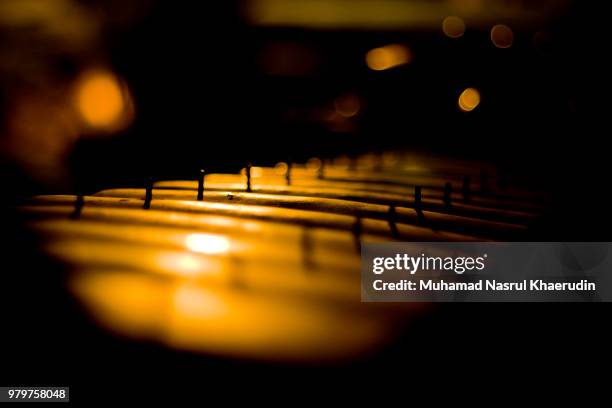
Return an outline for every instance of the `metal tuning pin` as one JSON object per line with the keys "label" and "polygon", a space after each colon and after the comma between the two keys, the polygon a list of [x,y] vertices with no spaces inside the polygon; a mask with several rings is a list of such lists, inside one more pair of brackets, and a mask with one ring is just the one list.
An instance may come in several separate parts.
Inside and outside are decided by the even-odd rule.
{"label": "metal tuning pin", "polygon": [[203,200],[204,192],[204,185],[205,171],[204,169],[200,169],[198,177],[198,186],[197,197],[197,201],[201,201]]}
{"label": "metal tuning pin", "polygon": [[388,215],[388,221],[390,229],[392,236],[396,238],[399,236],[399,232],[397,227],[396,220],[397,214],[395,205],[391,205],[389,206]]}
{"label": "metal tuning pin", "polygon": [[416,211],[421,210],[422,204],[422,190],[421,186],[415,186],[414,193],[414,207]]}
{"label": "metal tuning pin", "polygon": [[288,159],[287,164],[287,166],[285,174],[286,185],[289,186],[291,185],[291,177],[292,163],[291,159]]}
{"label": "metal tuning pin", "polygon": [[153,187],[153,181],[151,177],[148,177],[146,182],[145,189],[145,197],[143,207],[143,209],[150,209],[152,199]]}
{"label": "metal tuning pin", "polygon": [[422,210],[422,190],[421,186],[415,186],[414,195],[414,208],[416,212],[418,219],[418,223],[421,224],[425,224],[425,218],[424,214]]}
{"label": "metal tuning pin", "polygon": [[252,165],[251,163],[247,163],[245,171],[246,173],[246,192],[250,192],[252,191],[251,182],[251,171]]}
{"label": "metal tuning pin", "polygon": [[70,216],[71,219],[78,219],[80,216],[85,203],[83,194],[77,194],[75,201],[74,209]]}
{"label": "metal tuning pin", "polygon": [[450,182],[446,182],[444,186],[443,197],[443,202],[446,207],[450,207],[452,203],[452,197],[451,199],[452,193],[452,185]]}
{"label": "metal tuning pin", "polygon": [[467,202],[470,200],[470,193],[471,195],[470,187],[471,181],[469,176],[465,176],[463,180],[462,192],[464,201]]}

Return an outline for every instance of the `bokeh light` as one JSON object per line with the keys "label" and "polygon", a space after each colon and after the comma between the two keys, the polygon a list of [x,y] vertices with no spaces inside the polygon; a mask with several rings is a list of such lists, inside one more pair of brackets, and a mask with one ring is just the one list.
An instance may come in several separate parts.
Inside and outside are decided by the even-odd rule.
{"label": "bokeh light", "polygon": [[113,73],[103,70],[96,70],[85,73],[77,82],[75,92],[76,109],[84,124],[92,128],[100,130],[113,130],[125,124],[131,113],[131,101],[125,87],[121,82]]}
{"label": "bokeh light", "polygon": [[360,98],[355,94],[350,93],[339,96],[335,99],[334,104],[335,109],[338,114],[344,117],[352,117],[356,115],[360,111],[361,105]]}
{"label": "bokeh light", "polygon": [[306,167],[308,170],[312,170],[315,171],[320,169],[322,165],[322,160],[316,157],[315,157],[308,159],[308,161],[306,163]]}
{"label": "bokeh light", "polygon": [[491,30],[490,35],[492,43],[498,48],[508,48],[512,46],[514,39],[514,35],[512,30],[508,26],[501,24],[496,24]]}
{"label": "bokeh light", "polygon": [[480,94],[478,90],[474,88],[466,88],[460,95],[458,101],[458,106],[462,111],[467,112],[474,110],[478,106],[480,102]]}
{"label": "bokeh light", "polygon": [[284,162],[280,162],[275,165],[274,170],[275,174],[279,175],[281,176],[286,174],[289,167],[288,163]]}
{"label": "bokeh light", "polygon": [[[250,171],[250,176],[254,178],[258,178],[263,176],[264,172],[262,167],[255,166],[251,166]],[[241,175],[246,175],[247,168],[243,168],[239,171]]]}
{"label": "bokeh light", "polygon": [[376,71],[386,70],[391,68],[410,63],[412,59],[412,55],[410,49],[404,45],[400,44],[392,44],[372,49],[366,55],[366,63],[369,68]]}
{"label": "bokeh light", "polygon": [[460,18],[456,16],[447,16],[443,21],[442,25],[442,29],[445,35],[451,38],[458,38],[463,36],[466,27],[464,21]]}

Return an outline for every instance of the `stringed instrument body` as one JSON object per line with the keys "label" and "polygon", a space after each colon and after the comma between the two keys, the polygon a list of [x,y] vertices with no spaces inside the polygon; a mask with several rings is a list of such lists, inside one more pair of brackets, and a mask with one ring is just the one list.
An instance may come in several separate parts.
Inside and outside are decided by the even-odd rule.
{"label": "stringed instrument body", "polygon": [[440,169],[446,162],[432,161],[429,170],[410,170],[398,163],[372,165],[358,162],[354,164],[320,163],[318,167],[282,163],[273,168],[247,166],[240,174],[201,174],[192,180],[161,180],[141,188],[106,189],[87,196],[36,196],[19,208],[30,229],[43,238],[42,250],[72,271],[65,280],[68,289],[96,323],[118,335],[165,344],[169,347],[220,356],[288,362],[334,361],[355,358],[391,344],[415,317],[431,306],[419,303],[361,303],[360,273],[360,243],[399,241],[432,242],[518,240],[528,235],[530,224],[545,212],[549,201],[541,192],[482,184],[493,179],[474,173],[470,166]]}

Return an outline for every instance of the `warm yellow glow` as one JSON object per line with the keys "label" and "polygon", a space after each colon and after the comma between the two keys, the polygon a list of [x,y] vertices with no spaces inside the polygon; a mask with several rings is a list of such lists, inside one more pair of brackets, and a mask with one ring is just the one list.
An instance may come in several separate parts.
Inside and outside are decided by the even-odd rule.
{"label": "warm yellow glow", "polygon": [[162,284],[163,280],[155,279],[150,276],[133,274],[109,273],[82,274],[75,277],[71,283],[72,290],[76,293],[79,298],[85,301],[90,310],[101,323],[108,325],[115,329],[120,328],[122,334],[139,338],[145,338],[159,331],[160,325],[155,316],[160,320],[166,310],[171,297]]}
{"label": "warm yellow glow", "polygon": [[445,18],[442,24],[442,29],[445,34],[446,35],[451,38],[458,38],[464,35],[465,29],[465,25],[464,21],[460,18],[456,16],[450,16]]}
{"label": "warm yellow glow", "polygon": [[284,162],[280,162],[275,165],[274,170],[275,174],[280,175],[285,175],[287,172],[288,168],[288,164]]}
{"label": "warm yellow glow", "polygon": [[163,279],[148,274],[110,271],[104,270],[76,274],[70,278],[70,289],[98,323],[116,333],[139,339],[154,341],[179,349],[221,355],[283,361],[309,361],[353,358],[384,344],[390,333],[385,319],[375,319],[368,315],[364,316],[353,309],[348,310],[274,292],[264,292],[232,286],[212,287],[193,281]]}
{"label": "warm yellow glow", "polygon": [[350,166],[351,162],[351,159],[346,155],[341,155],[337,157],[333,160],[333,162],[334,166],[345,167],[346,167]]}
{"label": "warm yellow glow", "polygon": [[507,26],[502,24],[499,24],[494,26],[491,30],[490,37],[491,35],[491,40],[496,47],[501,48],[508,48],[512,46],[513,42],[513,33],[511,29]]}
{"label": "warm yellow glow", "polygon": [[223,236],[211,234],[197,233],[193,233],[186,236],[185,244],[187,248],[195,252],[198,252],[206,254],[218,254],[227,253],[230,247],[229,240]]}
{"label": "warm yellow glow", "polygon": [[208,291],[191,283],[182,282],[175,288],[173,299],[173,305],[177,313],[185,317],[196,317],[200,319],[209,319],[226,317],[227,307],[219,297]]}
{"label": "warm yellow glow", "polygon": [[185,276],[196,276],[205,271],[205,265],[202,260],[197,257],[196,255],[188,253],[172,253],[168,254],[164,253],[158,256],[156,260],[159,265],[159,267],[165,270],[172,271],[173,274]]}
{"label": "warm yellow glow", "polygon": [[83,121],[89,126],[96,128],[104,128],[113,127],[123,120],[127,111],[128,105],[125,94],[119,81],[112,73],[105,71],[96,71],[85,74],[77,84],[76,89],[76,107]]}
{"label": "warm yellow glow", "polygon": [[361,106],[359,97],[354,94],[346,94],[342,95],[335,99],[334,104],[335,109],[338,114],[344,117],[351,117],[356,115],[359,111]]}
{"label": "warm yellow glow", "polygon": [[460,95],[458,101],[459,108],[463,111],[466,112],[472,111],[474,109],[479,105],[480,101],[480,94],[478,90],[474,88],[466,88]]}
{"label": "warm yellow glow", "polygon": [[[250,168],[250,171],[251,177],[257,178],[263,176],[263,169],[260,167],[256,167],[254,166]],[[246,175],[246,168],[242,168],[240,172],[242,175]]]}
{"label": "warm yellow glow", "polygon": [[477,13],[482,13],[483,9],[483,0],[448,0],[447,2],[451,8],[458,11],[462,13],[470,14]]}
{"label": "warm yellow glow", "polygon": [[315,158],[310,158],[306,163],[306,167],[308,170],[312,170],[315,171],[320,169],[322,165],[322,163],[321,159],[314,157]]}
{"label": "warm yellow glow", "polygon": [[369,68],[377,71],[389,69],[401,65],[409,63],[411,61],[412,57],[410,50],[405,46],[400,44],[391,44],[386,46],[372,49],[366,55],[366,63]]}

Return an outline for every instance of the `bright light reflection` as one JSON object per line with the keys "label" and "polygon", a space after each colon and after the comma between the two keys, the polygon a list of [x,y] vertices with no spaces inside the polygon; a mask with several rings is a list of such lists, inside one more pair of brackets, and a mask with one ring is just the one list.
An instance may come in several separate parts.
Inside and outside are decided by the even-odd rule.
{"label": "bright light reflection", "polygon": [[130,104],[129,97],[126,90],[119,80],[113,73],[102,70],[96,70],[84,74],[76,84],[75,95],[76,108],[82,119],[87,125],[96,128],[106,129],[115,127],[127,119]]}
{"label": "bright light reflection", "polygon": [[288,169],[288,164],[284,162],[280,162],[275,165],[274,170],[275,174],[280,175],[285,175]]}
{"label": "bright light reflection", "polygon": [[480,95],[477,89],[473,88],[466,88],[460,95],[458,101],[458,106],[462,111],[467,112],[474,110],[478,106],[480,102]]}
{"label": "bright light reflection", "polygon": [[226,237],[212,234],[194,233],[195,234],[190,234],[186,237],[185,244],[187,248],[195,252],[198,252],[206,254],[216,254],[227,253],[230,247],[229,241]]}
{"label": "bright light reflection", "polygon": [[179,254],[162,254],[157,259],[157,263],[166,270],[185,276],[194,276],[204,271],[204,263],[195,255],[188,253],[181,253]]}
{"label": "bright light reflection", "polygon": [[319,304],[282,295],[219,287],[213,289],[190,282],[172,281],[145,274],[104,271],[74,274],[70,281],[70,289],[84,305],[98,323],[116,333],[140,339],[153,340],[178,349],[224,355],[282,361],[299,361],[334,360],[358,356],[385,342],[389,334],[383,322]]}
{"label": "bright light reflection", "polygon": [[318,170],[322,166],[322,162],[321,159],[315,157],[308,159],[308,160],[306,164],[306,168],[310,170]]}
{"label": "bright light reflection", "polygon": [[498,24],[493,27],[490,34],[491,40],[496,47],[502,49],[511,47],[513,43],[514,36],[513,32],[510,27],[502,24]]}
{"label": "bright light reflection", "polygon": [[442,26],[442,29],[446,36],[453,38],[458,38],[464,35],[465,29],[465,25],[464,21],[460,18],[456,16],[449,16],[444,19]]}
{"label": "bright light reflection", "polygon": [[227,307],[219,297],[208,291],[188,283],[181,283],[176,289],[174,293],[174,305],[176,312],[186,317],[196,317],[200,319],[220,318],[227,313]]}
{"label": "bright light reflection", "polygon": [[[254,166],[252,167],[251,168],[251,177],[258,178],[263,176],[263,168]],[[246,168],[242,168],[240,172],[242,175],[246,175]]]}
{"label": "bright light reflection", "polygon": [[412,59],[412,55],[408,47],[400,44],[391,44],[389,45],[372,49],[366,55],[366,63],[369,68],[376,71],[386,70],[397,66],[409,63]]}

